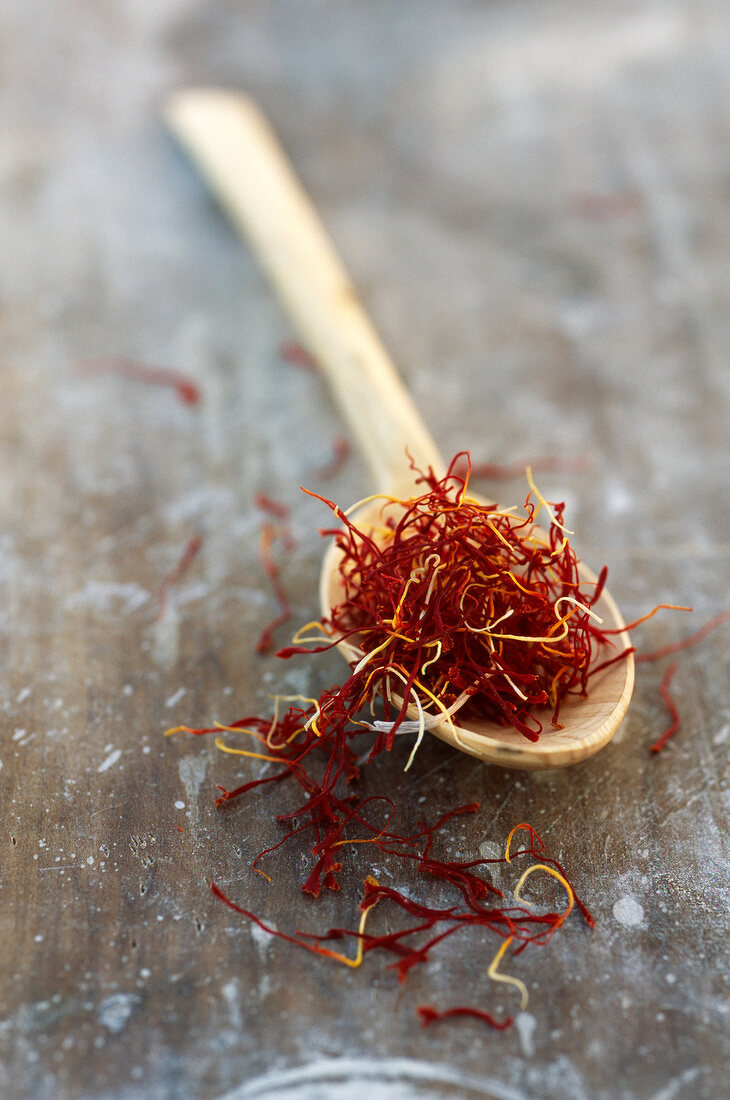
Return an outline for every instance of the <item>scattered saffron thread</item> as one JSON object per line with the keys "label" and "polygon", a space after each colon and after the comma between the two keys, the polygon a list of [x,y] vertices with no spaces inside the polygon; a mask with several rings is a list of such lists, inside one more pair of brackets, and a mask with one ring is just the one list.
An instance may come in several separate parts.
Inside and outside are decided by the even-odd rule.
{"label": "scattered saffron thread", "polygon": [[[518,988],[524,1005],[527,991],[523,982],[496,969],[512,944],[515,957],[530,945],[545,945],[566,919],[574,899],[589,926],[594,920],[571,886],[562,865],[546,856],[544,843],[532,826],[524,823],[517,827],[527,833],[527,845],[510,856],[509,846],[501,859],[443,860],[433,851],[439,834],[453,819],[478,811],[477,803],[457,807],[430,824],[419,820],[413,833],[400,833],[394,828],[395,803],[384,795],[359,796],[346,790],[358,777],[362,762],[353,742],[363,736],[371,745],[367,758],[373,758],[373,724],[358,717],[369,696],[370,670],[365,666],[350,677],[347,686],[322,693],[317,701],[297,696],[286,700],[293,704],[282,714],[277,700],[273,719],[255,716],[242,718],[228,726],[189,730],[196,735],[227,732],[253,738],[263,749],[238,748],[216,737],[216,745],[225,752],[284,765],[277,773],[251,780],[230,791],[223,788],[216,804],[221,807],[261,786],[289,778],[301,787],[305,800],[299,808],[276,816],[286,830],[278,842],[259,853],[251,866],[270,881],[270,877],[256,865],[302,834],[311,833],[313,864],[301,888],[316,898],[323,889],[339,890],[344,845],[368,844],[379,849],[380,857],[399,860],[456,892],[457,903],[442,907],[414,902],[407,895],[368,876],[360,913],[386,901],[413,919],[408,927],[373,936],[362,921],[357,929],[333,928],[324,934],[280,932],[235,902],[213,884],[212,891],[224,903],[272,935],[349,966],[359,965],[366,953],[377,950],[395,957],[389,966],[403,982],[413,966],[427,962],[431,951],[446,938],[475,925],[496,932],[503,941],[489,968],[488,976]],[[504,894],[480,871],[493,864],[531,856],[566,887],[571,904],[561,912],[536,913],[526,904],[504,903]],[[326,941],[354,938],[357,944],[354,956],[327,948]],[[374,820],[371,812],[379,806],[386,810],[385,820]],[[524,876],[519,880],[514,898],[517,903]],[[312,765],[318,758],[323,763],[314,771]]]}
{"label": "scattered saffron thread", "polygon": [[508,1017],[501,1021],[497,1020],[494,1016],[484,1010],[466,1006],[456,1006],[439,1012],[429,1005],[420,1005],[417,1010],[422,1028],[427,1027],[436,1022],[456,1017],[471,1017],[483,1021],[496,1030],[503,1031],[509,1029],[513,1023],[513,1017]]}
{"label": "scattered saffron thread", "polygon": [[511,944],[514,938],[511,934],[500,947],[488,967],[487,974],[493,981],[505,983],[515,986],[520,991],[521,1007],[523,1010],[527,1007],[529,1000],[529,996],[527,988],[524,982],[518,978],[498,972],[497,968],[503,956]]}
{"label": "scattered saffron thread", "polygon": [[[513,894],[516,900],[523,900],[519,898],[520,891],[526,880],[534,871],[541,870],[546,872],[556,878],[564,887],[568,895],[569,902],[567,907],[554,926],[556,928],[560,926],[571,912],[574,906],[574,894],[571,886],[563,874],[562,874],[553,867],[543,864],[534,864],[527,868],[523,873],[514,889]],[[532,904],[525,900],[523,904],[530,906]]]}
{"label": "scattered saffron thread", "polygon": [[170,591],[182,578],[189,568],[202,547],[202,538],[197,535],[190,538],[184,549],[182,554],[174,568],[163,578],[158,593],[158,607],[157,620],[161,619],[165,614],[168,608]]}
{"label": "scattered saffron thread", "polygon": [[291,607],[281,581],[280,572],[271,552],[274,541],[283,535],[273,524],[266,522],[262,528],[259,543],[259,559],[269,578],[281,612],[266,625],[262,631],[256,644],[256,650],[261,653],[266,652],[272,647],[274,631],[291,619],[292,615]]}
{"label": "scattered saffron thread", "polygon": [[[652,663],[690,648],[698,644],[719,627],[730,620],[730,609],[717,614],[696,631],[683,639],[647,653],[637,653],[635,657],[636,663]],[[659,688],[660,694],[669,712],[670,718],[669,724],[662,734],[650,747],[650,751],[659,753],[680,727],[681,721],[678,709],[670,692],[670,686],[677,666],[672,664],[666,670]],[[685,607],[680,610],[691,610]]]}
{"label": "scattered saffron thread", "polygon": [[694,633],[679,641],[648,653],[637,653],[635,657],[636,663],[653,662],[687,649],[699,643],[709,634],[721,625],[730,620],[730,608],[718,614],[712,618]]}
{"label": "scattered saffron thread", "polygon": [[[616,634],[631,631],[651,618],[660,610],[671,610],[687,612],[691,612],[693,608],[683,605],[678,605],[662,603],[657,605],[650,611],[620,629],[604,631],[607,634]],[[641,655],[637,655],[636,660],[639,664],[642,660]],[[643,660],[649,659],[644,656]],[[685,648],[682,644],[681,648]]]}
{"label": "scattered saffron thread", "polygon": [[[531,945],[546,945],[570,912],[575,893],[563,872],[557,873],[551,865],[535,864],[526,869],[513,893],[516,901],[527,874],[534,870],[544,870],[556,877],[567,890],[571,904],[561,913],[534,914],[524,906],[485,904],[483,899],[490,895],[501,900],[505,895],[473,869],[507,860],[499,859],[441,862],[430,855],[436,832],[454,817],[477,809],[476,804],[452,810],[430,826],[420,821],[415,836],[401,836],[385,828],[374,839],[383,853],[416,860],[417,869],[457,890],[463,903],[444,908],[415,902],[396,889],[382,885],[372,876],[366,877],[364,895],[360,906],[361,918],[357,929],[335,927],[323,934],[296,931],[291,933],[274,928],[250,911],[237,904],[215,884],[211,884],[211,892],[232,910],[250,920],[270,935],[352,968],[360,967],[366,953],[378,951],[396,956],[396,961],[387,968],[395,970],[401,983],[413,966],[427,962],[432,949],[451,935],[468,927],[479,926],[496,932],[504,940],[486,972],[493,981],[513,985],[519,991],[522,1008],[528,1004],[528,989],[520,979],[499,972],[497,967],[516,938],[519,943],[515,956]],[[366,931],[366,917],[375,906],[388,900],[414,919],[415,923],[403,929],[374,936]],[[438,1013],[424,1005],[424,1014],[418,1009],[424,1024],[451,1017],[470,1016],[483,1020],[500,1031],[511,1026],[511,1017],[499,1023],[491,1014],[480,1008],[461,1006]],[[544,843],[531,826],[522,826],[530,831],[530,845],[515,856],[538,855],[544,851]],[[354,956],[324,946],[326,941],[355,939],[357,945]],[[381,796],[371,796],[350,810],[350,817],[364,820],[358,812],[368,802],[378,801]],[[291,837],[301,832],[307,825],[290,830],[271,851],[275,851]],[[290,815],[280,816],[279,820],[290,820]]]}
{"label": "scattered saffron thread", "polygon": [[[308,942],[303,938],[304,934],[289,935],[269,926],[253,914],[233,902],[215,883],[211,883],[210,889],[212,894],[234,911],[248,918],[270,935],[294,944],[308,951],[334,960],[351,968],[358,968],[362,963],[365,939],[365,926],[367,917],[370,910],[376,903],[377,899],[369,904],[362,912],[359,927],[357,933],[346,933],[355,937],[359,941],[354,958],[350,958],[342,953]],[[376,879],[368,879],[367,882],[378,886]],[[330,933],[331,938],[340,938],[333,936],[334,930]]]}
{"label": "scattered saffron thread", "polygon": [[673,677],[676,671],[677,666],[672,663],[666,670],[659,688],[660,694],[670,713],[670,723],[660,737],[650,747],[651,752],[660,752],[680,726],[680,718],[678,710],[669,689]]}
{"label": "scattered saffron thread", "polygon": [[634,191],[622,191],[611,193],[604,193],[592,191],[579,191],[572,196],[571,203],[577,213],[584,217],[601,222],[624,216],[635,212],[641,208],[641,197]]}
{"label": "scattered saffron thread", "polygon": [[290,364],[308,372],[317,372],[319,368],[316,360],[301,344],[292,340],[283,342],[280,346],[280,354],[282,358]]}
{"label": "scattered saffron thread", "polygon": [[473,478],[489,480],[510,480],[524,477],[526,467],[529,465],[534,473],[583,473],[591,467],[591,457],[585,453],[577,456],[539,456],[527,462],[516,462],[508,464],[503,464],[487,462],[473,463],[471,471]]}
{"label": "scattered saffron thread", "polygon": [[76,365],[79,371],[86,374],[115,374],[128,379],[151,385],[173,388],[184,404],[192,405],[199,404],[201,400],[201,392],[199,386],[184,374],[173,369],[140,363],[121,357],[97,357],[81,361]]}
{"label": "scattered saffron thread", "polygon": [[289,517],[290,511],[287,505],[273,498],[262,492],[255,494],[254,502],[257,508],[279,519],[285,519]]}
{"label": "scattered saffron thread", "polygon": [[314,477],[320,480],[327,480],[336,476],[340,471],[348,460],[350,453],[350,444],[346,437],[342,436],[337,436],[333,441],[333,455],[330,461],[325,464],[314,471]]}

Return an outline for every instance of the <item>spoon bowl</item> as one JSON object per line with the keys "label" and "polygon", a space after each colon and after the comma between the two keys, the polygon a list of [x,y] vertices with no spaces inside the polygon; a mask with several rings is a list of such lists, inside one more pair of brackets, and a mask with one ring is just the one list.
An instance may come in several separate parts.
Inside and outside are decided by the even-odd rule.
{"label": "spoon bowl", "polygon": [[[177,92],[166,104],[165,117],[172,132],[195,160],[212,189],[266,269],[306,347],[318,363],[367,462],[375,490],[406,498],[412,490],[406,450],[420,469],[432,468],[438,476],[445,470],[440,455],[366,313],[316,213],[264,117],[249,98],[230,92],[204,88]],[[610,740],[626,714],[633,686],[634,666],[631,655],[592,679],[588,697],[566,699],[561,710],[562,730],[552,730],[549,711],[539,715],[544,731],[534,744],[512,729],[481,720],[470,721],[466,730],[443,723],[430,729],[436,736],[479,759],[504,766],[529,770],[562,767],[591,756]],[[333,544],[325,555],[319,591],[324,617],[339,600],[339,552]],[[605,591],[596,608],[607,628],[623,630],[624,622],[611,596]],[[359,525],[372,523],[377,505],[359,516]],[[596,582],[589,569],[581,567],[581,580]],[[628,636],[616,634],[617,646],[629,647]]]}

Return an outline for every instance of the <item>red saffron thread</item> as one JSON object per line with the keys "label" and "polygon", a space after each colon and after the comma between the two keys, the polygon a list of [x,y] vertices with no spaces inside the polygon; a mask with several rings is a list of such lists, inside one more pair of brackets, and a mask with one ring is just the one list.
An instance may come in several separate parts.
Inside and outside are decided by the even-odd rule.
{"label": "red saffron thread", "polygon": [[[635,660],[637,664],[654,662],[688,649],[698,644],[712,632],[730,619],[730,609],[717,614],[696,631],[683,639],[647,653],[636,653]],[[661,751],[680,726],[681,722],[680,716],[669,688],[677,666],[672,664],[666,670],[659,688],[659,692],[670,714],[670,723],[664,732],[650,747],[650,751],[657,753]],[[688,608],[680,608],[680,610],[691,610]],[[650,616],[645,616],[641,621]]]}
{"label": "red saffron thread", "polygon": [[157,620],[161,619],[167,610],[170,590],[177,584],[187,571],[202,547],[202,538],[197,535],[190,538],[182,554],[174,568],[163,578],[158,593],[158,607]]}
{"label": "red saffron thread", "polygon": [[333,441],[333,455],[330,461],[314,471],[315,478],[322,480],[327,480],[332,478],[338,474],[349,458],[350,452],[350,444],[346,437],[342,436],[337,436]]}
{"label": "red saffron thread", "polygon": [[709,634],[721,625],[730,620],[730,608],[716,615],[694,633],[679,641],[648,653],[637,653],[635,659],[636,663],[644,663],[656,661],[687,649],[699,643]]}
{"label": "red saffron thread", "polygon": [[603,222],[635,212],[641,208],[641,197],[634,191],[623,191],[612,193],[603,193],[592,191],[579,191],[572,196],[572,205],[577,213],[587,218]]}
{"label": "red saffron thread", "polygon": [[654,744],[649,747],[651,752],[660,752],[680,726],[680,718],[678,710],[669,689],[673,677],[676,671],[677,666],[673,663],[666,670],[659,688],[660,694],[670,713],[670,724]]}
{"label": "red saffron thread", "polygon": [[259,492],[255,496],[254,500],[256,507],[279,519],[284,519],[288,518],[290,511],[287,505],[272,498],[263,492]]}
{"label": "red saffron thread", "polygon": [[471,473],[473,478],[489,480],[509,480],[524,477],[525,469],[529,466],[534,473],[581,473],[589,469],[591,465],[591,459],[589,455],[584,454],[576,456],[541,456],[534,458],[528,462],[516,462],[508,464],[502,464],[486,462],[472,464]]}
{"label": "red saffron thread", "polygon": [[319,369],[317,362],[313,356],[297,341],[290,340],[283,342],[280,346],[280,354],[283,359],[292,365],[306,371],[316,373]]}
{"label": "red saffron thread", "polygon": [[201,402],[201,392],[199,386],[184,374],[173,369],[139,363],[125,358],[112,356],[87,359],[78,363],[77,368],[80,372],[90,374],[115,374],[128,379],[151,385],[169,387],[175,390],[179,398],[184,404],[193,405]]}
{"label": "red saffron thread", "polygon": [[292,610],[281,581],[279,569],[271,554],[272,545],[277,537],[281,537],[279,532],[275,526],[269,523],[265,523],[262,528],[259,544],[259,559],[270,579],[273,590],[280,608],[280,613],[266,625],[262,631],[256,644],[256,650],[261,653],[269,651],[273,644],[273,635],[275,631],[292,617]]}
{"label": "red saffron thread", "polygon": [[511,1016],[501,1021],[497,1020],[493,1015],[481,1009],[465,1006],[456,1006],[446,1010],[438,1011],[428,1005],[420,1005],[417,1010],[422,1028],[426,1027],[435,1022],[455,1017],[471,1017],[482,1021],[498,1031],[504,1031],[510,1028],[514,1022]]}

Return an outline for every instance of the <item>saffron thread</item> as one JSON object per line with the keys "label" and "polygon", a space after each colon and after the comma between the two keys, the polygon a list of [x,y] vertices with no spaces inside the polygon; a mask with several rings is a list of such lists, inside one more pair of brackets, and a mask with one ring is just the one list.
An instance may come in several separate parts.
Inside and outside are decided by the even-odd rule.
{"label": "saffron thread", "polygon": [[676,664],[672,664],[666,669],[659,688],[660,694],[670,714],[670,723],[659,738],[650,746],[650,751],[657,753],[661,751],[680,726],[680,716],[673,698],[669,690],[671,682],[677,668]]}
{"label": "saffron thread", "polygon": [[653,662],[687,649],[697,644],[721,625],[730,620],[730,608],[716,615],[695,632],[684,639],[647,653],[637,653],[635,659],[636,663],[642,663]]}
{"label": "saffron thread", "polygon": [[257,508],[279,519],[288,519],[290,511],[287,505],[273,498],[262,492],[255,494],[254,502]]}
{"label": "saffron thread", "polygon": [[202,548],[202,537],[195,535],[189,539],[176,565],[162,580],[158,593],[158,607],[157,620],[162,619],[168,609],[170,591],[183,577]]}
{"label": "saffron thread", "polygon": [[267,522],[262,527],[259,543],[259,559],[269,578],[276,598],[280,608],[280,613],[269,622],[262,630],[256,643],[256,652],[263,653],[271,649],[273,645],[273,635],[277,629],[291,619],[292,612],[290,604],[282,583],[279,568],[272,555],[272,546],[276,540],[286,536],[277,527]]}
{"label": "saffron thread", "polygon": [[317,362],[313,356],[297,341],[290,340],[283,342],[280,346],[280,354],[283,359],[291,365],[308,372],[316,373],[319,369]]}
{"label": "saffron thread", "polygon": [[140,363],[121,357],[110,356],[87,359],[79,362],[76,368],[83,374],[114,374],[130,380],[137,381],[150,385],[172,388],[183,403],[189,405],[198,405],[202,398],[201,391],[197,383],[182,373],[173,369]]}
{"label": "saffron thread", "polygon": [[314,477],[318,480],[328,480],[334,477],[339,473],[346,463],[350,455],[350,444],[346,437],[339,435],[334,438],[332,446],[332,458],[325,464],[314,471]]}
{"label": "saffron thread", "polygon": [[456,1017],[470,1017],[484,1022],[494,1029],[501,1031],[509,1030],[513,1023],[513,1017],[508,1017],[501,1021],[497,1020],[493,1015],[484,1010],[466,1006],[456,1006],[439,1012],[429,1005],[420,1005],[417,1010],[422,1028],[437,1022]]}

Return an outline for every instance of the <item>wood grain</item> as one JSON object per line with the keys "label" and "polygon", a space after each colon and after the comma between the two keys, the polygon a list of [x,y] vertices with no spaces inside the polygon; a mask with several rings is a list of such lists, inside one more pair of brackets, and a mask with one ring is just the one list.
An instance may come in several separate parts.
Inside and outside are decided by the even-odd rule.
{"label": "wood grain", "polygon": [[[611,590],[628,618],[663,599],[694,605],[692,615],[655,617],[636,636],[645,649],[677,640],[725,605],[730,539],[722,499],[728,464],[728,72],[723,4],[498,5],[415,2],[331,4],[128,3],[112,10],[77,0],[73,43],[64,7],[46,6],[41,33],[32,5],[5,5],[0,18],[4,57],[0,165],[0,606],[0,1092],[10,1097],[162,1097],[386,1095],[609,1098],[718,1097],[727,1078],[727,627],[681,657],[674,684],[683,727],[662,755],[647,752],[667,718],[657,692],[664,666],[639,668],[634,701],[617,739],[595,758],[562,772],[524,775],[479,765],[432,739],[405,775],[406,745],[365,774],[363,791],[389,790],[414,827],[426,792],[434,813],[477,799],[482,811],[455,829],[448,850],[470,856],[498,852],[514,823],[532,821],[597,917],[593,933],[572,918],[547,949],[514,961],[532,999],[511,1033],[495,1035],[470,1022],[419,1030],[414,1006],[475,1001],[495,1012],[515,1010],[512,993],[485,980],[490,941],[455,942],[401,987],[371,959],[352,974],[264,940],[209,896],[210,879],[283,930],[351,923],[370,860],[356,851],[349,887],[315,905],[297,890],[307,853],[293,848],[268,866],[271,884],[249,870],[254,853],[280,836],[272,809],[295,807],[295,792],[261,793],[224,814],[213,809],[214,789],[255,775],[257,766],[220,758],[205,741],[161,737],[165,727],[264,711],[274,690],[313,692],[339,676],[338,656],[296,665],[253,653],[249,640],[277,611],[257,556],[259,490],[289,503],[297,546],[281,565],[298,626],[316,612],[322,513],[297,491],[302,482],[348,504],[369,488],[354,461],[330,484],[314,479],[341,427],[320,380],[281,361],[278,346],[292,335],[256,268],[164,133],[157,109],[171,89],[201,80],[244,88],[264,102],[443,453],[471,446],[475,460],[518,461],[528,428],[537,454],[591,455],[591,470],[541,479],[546,496],[564,495],[586,561],[611,566]],[[134,379],[76,374],[75,362],[108,354],[189,372],[204,392],[199,407]],[[157,622],[157,589],[196,533],[203,549],[170,595],[170,617]],[[482,486],[507,504],[526,494],[520,481]]]}

